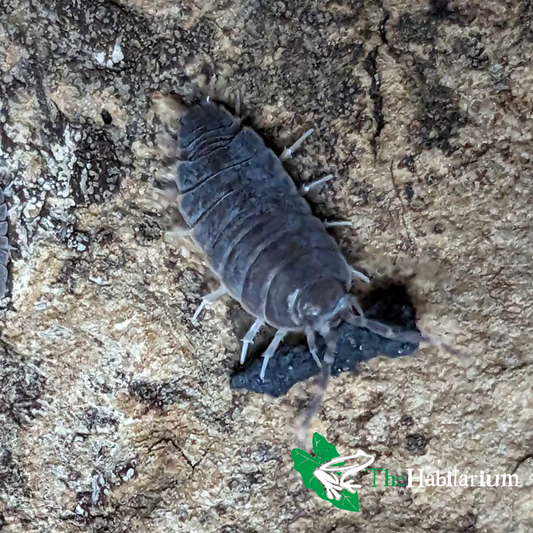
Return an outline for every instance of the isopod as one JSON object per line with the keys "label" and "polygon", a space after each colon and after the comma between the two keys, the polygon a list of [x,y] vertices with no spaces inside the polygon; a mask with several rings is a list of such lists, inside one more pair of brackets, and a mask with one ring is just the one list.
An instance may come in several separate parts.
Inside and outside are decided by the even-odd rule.
{"label": "isopod", "polygon": [[[326,367],[334,361],[334,324],[342,319],[386,337],[413,342],[426,341],[436,343],[427,334],[415,332],[396,332],[386,325],[366,318],[355,297],[350,292],[355,277],[367,281],[366,276],[348,265],[336,241],[328,232],[325,224],[313,214],[304,196],[311,188],[332,178],[327,176],[299,190],[283,167],[282,160],[290,156],[310,131],[279,157],[266,146],[262,138],[249,127],[242,127],[240,121],[224,108],[207,99],[183,111],[178,128],[179,144],[182,161],[175,176],[179,198],[178,208],[189,229],[189,234],[204,252],[212,269],[222,283],[217,290],[203,298],[195,319],[206,304],[227,293],[256,319],[243,339],[241,362],[245,360],[248,348],[263,325],[267,324],[278,330],[264,353],[260,379],[264,380],[269,360],[288,331],[304,333],[317,365]],[[317,334],[323,336],[330,348],[321,363],[316,352],[315,340]]]}
{"label": "isopod", "polygon": [[7,267],[10,259],[9,252],[10,248],[7,236],[8,228],[8,207],[5,201],[5,197],[4,192],[0,190],[0,300],[6,297],[7,291],[8,271]]}

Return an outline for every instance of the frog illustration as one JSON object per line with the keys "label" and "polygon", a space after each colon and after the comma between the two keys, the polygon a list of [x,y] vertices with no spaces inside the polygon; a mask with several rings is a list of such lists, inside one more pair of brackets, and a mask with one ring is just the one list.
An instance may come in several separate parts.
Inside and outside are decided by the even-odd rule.
{"label": "frog illustration", "polygon": [[[353,479],[347,479],[351,476],[355,476],[360,471],[366,468],[374,462],[375,457],[359,450],[355,454],[342,457],[337,457],[330,461],[321,465],[313,471],[314,476],[320,481],[326,490],[327,499],[333,499],[340,500],[342,490],[344,489],[353,494],[362,486],[356,484]],[[357,459],[362,457],[366,462],[360,465],[360,461],[354,463],[341,466],[334,466],[352,459]],[[340,477],[335,473],[343,473]]]}

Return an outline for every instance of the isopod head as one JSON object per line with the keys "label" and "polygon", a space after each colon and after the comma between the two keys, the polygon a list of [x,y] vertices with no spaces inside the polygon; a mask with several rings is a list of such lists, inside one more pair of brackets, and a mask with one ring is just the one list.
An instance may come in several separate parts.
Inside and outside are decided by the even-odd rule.
{"label": "isopod head", "polygon": [[351,297],[346,293],[346,288],[340,281],[330,278],[324,278],[313,283],[302,290],[295,297],[293,311],[294,317],[297,322],[302,325],[302,329],[315,331],[322,335],[326,335],[329,330],[332,323],[338,316],[343,311],[351,306]]}

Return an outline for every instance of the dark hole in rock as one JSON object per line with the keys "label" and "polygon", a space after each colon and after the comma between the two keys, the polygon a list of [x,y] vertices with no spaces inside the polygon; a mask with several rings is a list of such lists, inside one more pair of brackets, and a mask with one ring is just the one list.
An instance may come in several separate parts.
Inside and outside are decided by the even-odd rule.
{"label": "dark hole in rock", "polygon": [[[239,367],[231,377],[230,386],[235,389],[247,389],[258,393],[267,394],[277,397],[286,394],[293,385],[319,374],[320,370],[314,361],[308,349],[305,341],[293,347],[281,346],[270,360],[264,381],[258,379],[262,363],[261,355],[248,361],[243,367]],[[330,372],[334,377],[342,372],[355,371],[360,363],[381,355],[393,358],[411,354],[418,348],[417,344],[387,339],[365,329],[359,328],[343,321],[338,327],[339,335],[336,358]],[[386,287],[377,288],[369,293],[360,303],[368,318],[380,320],[399,330],[416,331],[416,312],[404,285],[392,284]],[[319,338],[317,345],[320,359],[324,356],[325,345]]]}
{"label": "dark hole in rock", "polygon": [[407,436],[406,441],[406,449],[412,453],[424,454],[427,443],[427,439],[422,435],[418,433],[414,433]]}
{"label": "dark hole in rock", "polygon": [[105,125],[109,125],[112,123],[113,119],[111,115],[108,111],[104,109],[101,113],[101,116],[103,121]]}

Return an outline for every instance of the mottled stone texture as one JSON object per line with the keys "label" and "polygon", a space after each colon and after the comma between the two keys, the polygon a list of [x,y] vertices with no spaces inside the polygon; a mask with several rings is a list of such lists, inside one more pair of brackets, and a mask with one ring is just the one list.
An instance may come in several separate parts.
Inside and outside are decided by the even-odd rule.
{"label": "mottled stone texture", "polygon": [[[533,3],[529,1],[374,0],[323,1],[195,0],[4,0],[0,5],[0,170],[2,185],[11,184],[9,236],[12,246],[10,301],[1,316],[0,421],[0,529],[12,532],[364,532],[527,532],[533,530],[532,317],[532,179]],[[310,383],[300,383],[278,400],[229,388],[229,377],[238,364],[239,341],[251,319],[231,301],[217,302],[196,327],[189,322],[201,295],[216,285],[203,261],[191,247],[165,238],[169,213],[154,200],[150,186],[164,164],[155,139],[163,127],[150,102],[155,91],[172,91],[189,98],[196,86],[207,83],[240,98],[247,119],[278,150],[312,125],[317,131],[288,168],[298,182],[332,172],[338,178],[312,197],[318,215],[351,220],[355,228],[335,230],[347,257],[377,276],[390,276],[407,284],[424,328],[450,337],[470,355],[468,366],[433,348],[422,348],[417,357],[371,360],[357,376],[344,373],[332,381],[325,404],[314,425],[343,455],[359,447],[377,456],[376,464],[397,473],[414,468],[519,474],[520,488],[428,488],[413,491],[374,487],[364,478],[359,515],[337,510],[304,487],[290,460],[296,415],[312,396]]]}

